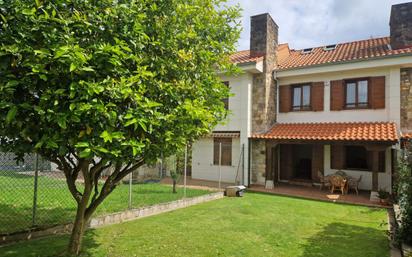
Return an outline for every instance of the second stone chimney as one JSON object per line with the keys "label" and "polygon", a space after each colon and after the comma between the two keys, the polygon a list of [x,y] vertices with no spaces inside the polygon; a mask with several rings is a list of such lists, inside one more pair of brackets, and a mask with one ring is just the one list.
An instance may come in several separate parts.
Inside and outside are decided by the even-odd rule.
{"label": "second stone chimney", "polygon": [[264,62],[263,73],[254,75],[252,93],[252,132],[253,134],[267,131],[276,121],[276,85],[272,75],[272,72],[276,66],[277,59],[276,55],[278,44],[278,27],[272,18],[268,13],[251,16],[250,45],[250,50],[252,54],[265,54]]}
{"label": "second stone chimney", "polygon": [[405,47],[412,46],[412,2],[407,3],[392,5],[390,20],[390,40],[392,49],[400,49]]}

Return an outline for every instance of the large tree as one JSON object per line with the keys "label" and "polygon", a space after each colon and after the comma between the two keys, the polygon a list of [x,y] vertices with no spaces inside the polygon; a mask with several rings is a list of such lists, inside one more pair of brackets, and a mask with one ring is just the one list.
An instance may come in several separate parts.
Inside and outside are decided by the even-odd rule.
{"label": "large tree", "polygon": [[[20,157],[25,153],[37,153],[46,159],[57,164],[59,169],[64,172],[69,190],[77,203],[77,212],[69,245],[69,253],[79,254],[85,228],[94,211],[125,176],[143,164],[156,160],[162,152],[164,156],[172,155],[176,149],[210,131],[226,114],[221,99],[229,94],[216,74],[216,70],[233,71],[228,55],[235,50],[235,44],[239,35],[238,8],[227,7],[222,0],[26,0],[0,0],[0,143],[2,148],[15,153]],[[101,173],[109,169],[113,172],[101,183]],[[85,181],[80,188],[76,182],[79,177]]]}

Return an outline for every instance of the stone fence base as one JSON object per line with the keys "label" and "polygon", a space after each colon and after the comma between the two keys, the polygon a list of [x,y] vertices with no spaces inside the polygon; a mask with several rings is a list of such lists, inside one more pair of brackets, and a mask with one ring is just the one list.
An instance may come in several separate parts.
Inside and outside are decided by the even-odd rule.
{"label": "stone fence base", "polygon": [[[94,218],[92,218],[88,226],[90,228],[95,228],[108,225],[115,224],[150,216],[183,208],[201,203],[223,198],[223,192],[217,192],[191,198],[187,198],[175,201],[134,209],[124,211],[110,214]],[[4,245],[20,241],[29,240],[42,237],[53,235],[70,233],[72,229],[72,224],[66,224],[64,225],[59,225],[49,228],[43,230],[24,232],[9,235],[5,235],[0,238],[0,245]]]}

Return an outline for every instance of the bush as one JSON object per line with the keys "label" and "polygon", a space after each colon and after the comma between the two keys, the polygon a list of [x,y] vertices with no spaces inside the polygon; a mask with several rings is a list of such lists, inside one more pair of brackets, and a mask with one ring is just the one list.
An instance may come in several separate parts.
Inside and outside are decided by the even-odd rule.
{"label": "bush", "polygon": [[403,155],[400,159],[398,163],[398,175],[397,179],[396,188],[397,198],[400,210],[400,222],[397,235],[399,241],[408,245],[412,245],[412,173],[411,169],[412,165],[411,159],[412,155],[411,149],[406,149]]}

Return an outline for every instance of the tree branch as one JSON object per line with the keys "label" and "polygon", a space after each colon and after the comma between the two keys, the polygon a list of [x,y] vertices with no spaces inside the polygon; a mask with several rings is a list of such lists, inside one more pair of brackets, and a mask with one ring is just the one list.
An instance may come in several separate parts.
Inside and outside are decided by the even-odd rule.
{"label": "tree branch", "polygon": [[92,198],[92,202],[96,199],[99,194],[98,186],[98,182],[99,178],[104,170],[105,170],[111,166],[112,164],[110,161],[107,165],[103,166],[100,167],[99,170],[96,171],[93,176],[94,189],[94,193]]}
{"label": "tree branch", "polygon": [[80,204],[82,195],[80,191],[78,190],[75,182],[78,176],[74,177],[72,171],[74,171],[77,167],[73,170],[67,162],[67,161],[64,157],[60,156],[55,159],[55,162],[59,164],[59,169],[63,170],[64,173],[66,178],[66,182],[68,186],[69,190],[76,201],[76,202]]}

